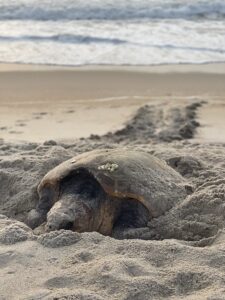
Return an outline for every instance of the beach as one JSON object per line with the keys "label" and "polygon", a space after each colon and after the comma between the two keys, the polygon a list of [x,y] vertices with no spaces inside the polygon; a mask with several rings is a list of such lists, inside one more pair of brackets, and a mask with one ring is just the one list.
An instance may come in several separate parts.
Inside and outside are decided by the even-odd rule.
{"label": "beach", "polygon": [[[225,220],[224,216],[225,206],[224,164],[225,150],[224,120],[225,104],[225,64],[185,65],[170,65],[150,67],[112,67],[108,66],[68,67],[38,65],[2,64],[0,68],[0,261],[0,299],[36,299],[70,299],[95,300],[106,299],[131,300],[158,299],[223,300],[225,295],[224,282]],[[186,183],[187,195],[181,198],[176,205],[158,217],[151,218],[146,226],[130,232],[119,238],[105,236],[97,232],[80,233],[62,229],[58,231],[39,233],[28,226],[28,214],[38,203],[37,187],[45,174],[65,160],[94,149],[119,149],[123,151],[141,151],[159,159],[179,174]]]}
{"label": "beach", "polygon": [[[173,102],[196,98],[211,102],[218,102],[219,112],[224,109],[220,101],[224,102],[225,89],[224,85],[225,73],[225,65],[221,64],[156,66],[148,67],[85,67],[75,68],[50,66],[4,64],[0,66],[0,79],[1,83],[0,98],[1,109],[0,114],[0,128],[1,138],[11,140],[26,140],[36,142],[43,142],[49,139],[71,139],[85,137],[95,134],[102,134],[118,129],[134,114],[138,107],[150,102],[171,101]],[[207,104],[200,114],[203,119],[207,113]],[[217,120],[209,120],[210,124]],[[220,119],[223,124],[222,112]]]}
{"label": "beach", "polygon": [[225,71],[225,0],[92,0],[43,0],[0,0],[0,292],[0,300],[225,300]]}

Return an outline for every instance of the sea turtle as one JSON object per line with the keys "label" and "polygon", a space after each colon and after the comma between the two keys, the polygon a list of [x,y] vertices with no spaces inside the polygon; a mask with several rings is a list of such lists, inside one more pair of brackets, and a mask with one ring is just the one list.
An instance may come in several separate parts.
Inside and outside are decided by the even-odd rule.
{"label": "sea turtle", "polygon": [[39,202],[35,210],[31,211],[28,217],[28,224],[33,228],[38,227],[41,223],[46,222],[45,231],[64,229],[70,229],[78,232],[91,231],[96,231],[106,235],[111,235],[115,229],[137,228],[146,226],[150,219],[162,215],[176,204],[184,199],[187,194],[186,183],[184,178],[163,161],[147,153],[132,150],[118,149],[101,149],[84,153],[64,162],[47,173],[38,186]]}

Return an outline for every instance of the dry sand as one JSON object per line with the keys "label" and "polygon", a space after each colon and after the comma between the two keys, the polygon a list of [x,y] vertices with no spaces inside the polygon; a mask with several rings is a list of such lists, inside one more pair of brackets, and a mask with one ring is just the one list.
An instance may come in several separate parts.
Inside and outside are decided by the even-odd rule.
{"label": "dry sand", "polygon": [[[162,72],[155,68],[132,70],[107,69],[75,70],[67,69],[57,70],[52,67],[11,66],[3,66],[0,75],[0,84],[1,126],[8,128],[1,131],[3,138],[0,142],[0,299],[80,299],[84,300],[101,299],[135,300],[164,299],[197,299],[220,300],[225,299],[225,170],[225,136],[221,128],[224,128],[225,90],[224,82],[225,74],[214,66],[203,66],[196,68],[181,66],[171,70],[162,68]],[[128,234],[121,240],[103,236],[97,233],[76,233],[69,231],[57,231],[36,236],[25,224],[28,212],[37,205],[38,198],[36,188],[45,173],[61,162],[79,153],[98,148],[118,148],[133,149],[147,152],[160,158],[182,175],[192,187],[193,191],[189,196],[165,214],[152,220],[134,236]],[[61,122],[61,131],[50,129],[51,115],[54,123],[58,116],[69,123],[65,126]],[[21,127],[22,134],[9,133],[19,127],[14,124],[21,119],[26,125]],[[24,128],[40,128],[37,134]],[[94,134],[89,138],[78,139],[81,135],[88,136]],[[87,121],[90,122],[85,130],[84,126]],[[86,115],[90,110],[91,120]],[[10,117],[6,107],[10,107]],[[65,138],[73,139],[66,143]],[[68,135],[69,128],[74,128]],[[52,128],[56,128],[52,122]]]}

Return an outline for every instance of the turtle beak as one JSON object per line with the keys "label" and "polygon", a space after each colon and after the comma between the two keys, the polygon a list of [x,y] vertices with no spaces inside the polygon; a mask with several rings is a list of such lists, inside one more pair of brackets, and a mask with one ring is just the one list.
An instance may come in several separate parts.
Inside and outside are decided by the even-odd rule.
{"label": "turtle beak", "polygon": [[69,230],[73,228],[73,221],[74,221],[69,215],[65,214],[59,214],[55,213],[57,214],[52,215],[49,217],[45,226],[45,232],[49,232],[51,231],[58,230],[62,229]]}

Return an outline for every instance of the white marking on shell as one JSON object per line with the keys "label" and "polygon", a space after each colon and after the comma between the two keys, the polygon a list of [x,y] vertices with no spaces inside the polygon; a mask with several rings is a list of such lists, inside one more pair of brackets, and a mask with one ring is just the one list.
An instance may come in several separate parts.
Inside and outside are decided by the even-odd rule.
{"label": "white marking on shell", "polygon": [[117,164],[113,163],[106,163],[106,164],[99,166],[98,165],[98,170],[103,170],[111,172],[113,172],[118,169],[119,166]]}

